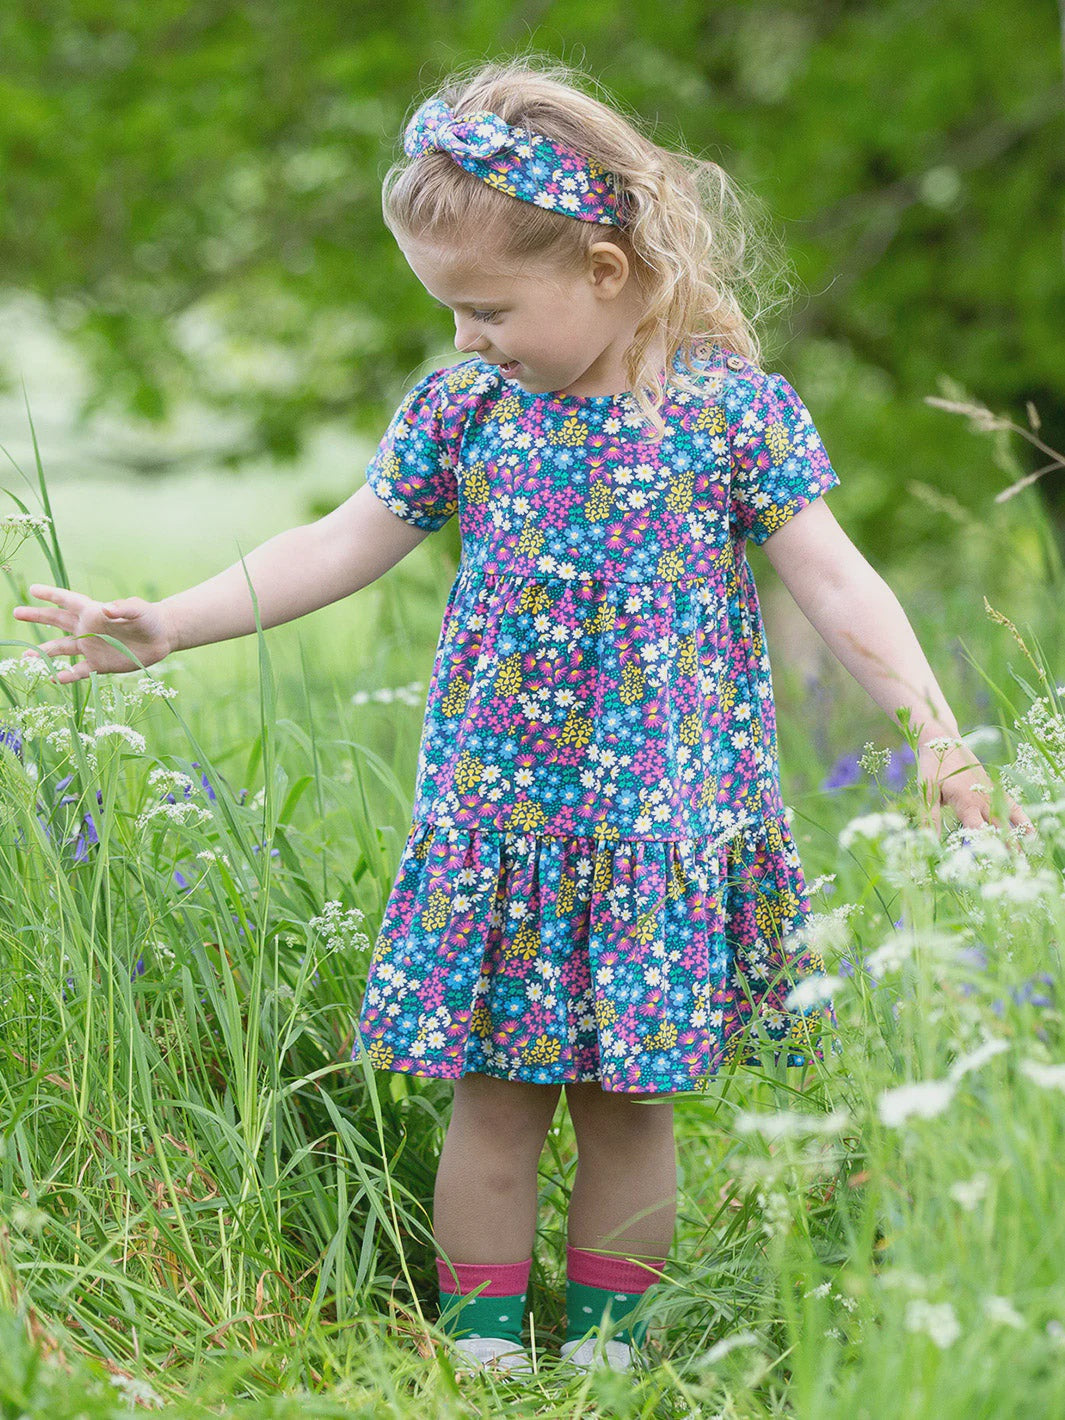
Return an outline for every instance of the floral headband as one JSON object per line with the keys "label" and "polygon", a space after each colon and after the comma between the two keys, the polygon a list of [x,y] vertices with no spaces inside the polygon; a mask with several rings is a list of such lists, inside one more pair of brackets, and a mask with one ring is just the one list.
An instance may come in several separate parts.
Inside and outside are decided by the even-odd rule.
{"label": "floral headband", "polygon": [[566,144],[522,128],[509,126],[499,115],[485,110],[458,118],[446,102],[432,98],[421,105],[406,128],[403,148],[410,158],[434,149],[445,152],[461,167],[507,195],[580,220],[619,227],[624,223],[623,203],[615,176]]}

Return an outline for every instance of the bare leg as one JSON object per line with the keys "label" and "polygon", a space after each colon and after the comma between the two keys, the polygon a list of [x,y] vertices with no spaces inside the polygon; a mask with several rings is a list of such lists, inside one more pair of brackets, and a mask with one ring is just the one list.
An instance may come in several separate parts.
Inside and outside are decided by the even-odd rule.
{"label": "bare leg", "polygon": [[453,1262],[485,1264],[525,1261],[532,1255],[537,1221],[537,1181],[539,1160],[562,1086],[503,1080],[474,1072],[455,1081],[452,1112],[436,1175],[434,1201],[434,1235],[439,1248]]}
{"label": "bare leg", "polygon": [[566,1084],[566,1094],[578,1146],[578,1165],[569,1206],[568,1243],[577,1248],[662,1259],[669,1255],[675,1226],[677,1175],[672,1101],[669,1097],[631,1096],[604,1091],[597,1081]]}

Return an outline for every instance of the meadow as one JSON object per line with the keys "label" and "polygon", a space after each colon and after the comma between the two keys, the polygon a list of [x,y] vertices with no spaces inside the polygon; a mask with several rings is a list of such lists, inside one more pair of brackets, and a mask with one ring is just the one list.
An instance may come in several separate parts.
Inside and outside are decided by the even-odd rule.
{"label": "meadow", "polygon": [[[1053,531],[1033,492],[975,515],[950,505],[929,514],[956,522],[952,554],[889,571],[974,749],[1024,801],[1040,837],[1014,852],[997,833],[935,835],[924,823],[903,740],[840,671],[810,674],[775,661],[785,790],[814,902],[807,929],[825,953],[842,1048],[802,1067],[739,1067],[678,1103],[679,1230],[665,1283],[648,1294],[650,1368],[637,1374],[567,1375],[554,1367],[564,1310],[565,1209],[576,1161],[572,1128],[561,1103],[540,1167],[540,1228],[529,1296],[538,1374],[522,1382],[455,1374],[436,1328],[430,1201],[451,1086],[350,1062],[352,1030],[373,937],[406,832],[425,689],[453,560],[434,538],[375,586],[292,627],[183,655],[139,674],[62,688],[18,661],[27,632],[8,617],[0,671],[0,1414],[97,1420],[158,1408],[179,1417],[571,1416],[955,1420],[1065,1414],[1063,937],[1065,933],[1065,731],[1061,564]],[[139,500],[49,483],[31,463],[5,480],[27,511],[53,520],[8,557],[9,605],[34,581],[93,579],[96,594],[164,594],[216,569],[228,503],[197,507],[179,483]],[[244,547],[282,526],[288,491],[243,484]]]}

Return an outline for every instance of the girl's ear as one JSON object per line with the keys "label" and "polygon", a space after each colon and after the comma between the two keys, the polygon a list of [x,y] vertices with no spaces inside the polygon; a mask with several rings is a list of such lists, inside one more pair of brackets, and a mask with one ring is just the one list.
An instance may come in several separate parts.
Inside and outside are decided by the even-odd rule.
{"label": "girl's ear", "polygon": [[593,244],[588,250],[588,276],[595,289],[597,295],[604,299],[615,299],[625,287],[630,273],[630,263],[624,251],[616,243],[601,241]]}

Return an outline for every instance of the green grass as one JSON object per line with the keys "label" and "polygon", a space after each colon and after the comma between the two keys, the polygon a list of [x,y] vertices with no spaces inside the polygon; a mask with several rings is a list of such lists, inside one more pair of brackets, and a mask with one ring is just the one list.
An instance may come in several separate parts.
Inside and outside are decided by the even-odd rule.
{"label": "green grass", "polygon": [[[1061,667],[1060,580],[1039,554],[1047,532],[1030,511],[1025,542],[1010,534],[915,618],[931,654],[948,626],[973,654],[948,660],[943,682],[963,724],[999,723],[1008,734],[991,760],[1007,764],[1028,744],[1045,783],[1030,786],[1044,831],[1029,864],[1047,874],[1018,902],[1016,870],[952,857],[908,830],[839,847],[838,832],[853,816],[892,806],[868,780],[832,794],[819,788],[830,760],[870,736],[897,743],[854,687],[824,724],[787,672],[778,678],[786,794],[809,877],[837,874],[816,905],[829,972],[850,964],[835,994],[844,1051],[806,1069],[741,1069],[676,1105],[680,1166],[679,1229],[666,1283],[649,1295],[651,1369],[645,1375],[567,1378],[553,1367],[563,1314],[566,1206],[576,1161],[572,1126],[560,1107],[540,1165],[540,1229],[529,1297],[541,1372],[521,1386],[479,1377],[456,1381],[435,1326],[431,1191],[451,1093],[446,1082],[373,1072],[348,1060],[369,950],[407,829],[420,707],[351,703],[352,692],[427,680],[451,564],[433,538],[381,584],[302,623],[157,668],[176,698],[145,701],[123,677],[73,689],[0,677],[0,722],[33,704],[72,744],[25,732],[25,764],[0,747],[0,1415],[112,1417],[159,1398],[176,1416],[535,1415],[936,1418],[1057,1414],[1065,1409],[1061,1085],[1024,1062],[1061,1069],[1064,830],[1065,747],[1024,717],[1035,693],[1051,694]],[[880,1116],[884,1093],[915,1080],[953,1084],[940,1112],[891,1125]],[[144,816],[161,797],[148,775],[159,767],[191,776],[197,823]],[[12,601],[60,570],[56,546],[25,547],[9,576]],[[1022,625],[1038,666],[981,610],[978,588]],[[108,568],[106,594],[148,588],[144,547],[123,571]],[[77,734],[116,720],[144,735],[145,751],[111,735],[86,747]],[[888,939],[908,948],[873,981],[860,964]],[[100,839],[76,862],[71,841],[90,812]]]}

